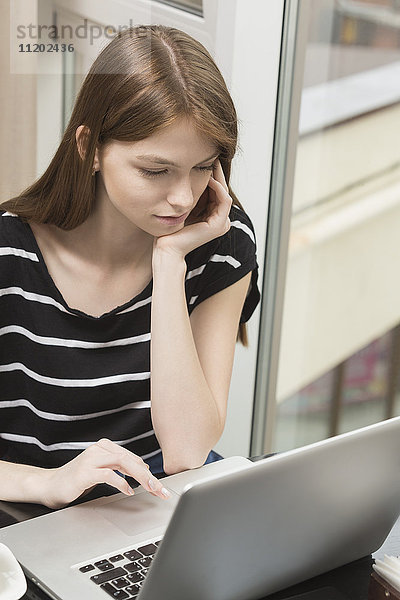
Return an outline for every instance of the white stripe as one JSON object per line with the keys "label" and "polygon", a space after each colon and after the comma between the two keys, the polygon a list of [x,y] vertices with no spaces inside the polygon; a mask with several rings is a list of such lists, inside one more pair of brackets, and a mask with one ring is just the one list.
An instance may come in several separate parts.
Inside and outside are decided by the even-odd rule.
{"label": "white stripe", "polygon": [[16,217],[19,215],[12,214],[14,213],[6,212],[1,216],[6,217]]}
{"label": "white stripe", "polygon": [[152,296],[149,297],[143,300],[139,301],[132,306],[124,310],[118,312],[117,314],[122,314],[135,310],[152,302]]}
{"label": "white stripe", "polygon": [[[35,437],[9,433],[0,433],[0,438],[10,441],[38,445],[43,451],[64,450],[82,450],[94,444],[96,442],[63,442],[46,445]],[[125,444],[148,437],[154,434],[154,430],[150,430],[150,431],[125,440],[115,441],[113,442],[119,445]]]}
{"label": "white stripe", "polygon": [[50,297],[26,291],[19,287],[9,287],[0,289],[0,296],[15,294],[24,297],[26,300],[31,301],[39,302],[45,304],[53,305],[61,311],[68,314],[75,316],[77,316],[67,310],[57,301]]}
{"label": "white stripe", "polygon": [[241,267],[241,263],[233,257],[229,255],[223,255],[215,254],[211,256],[210,261],[215,262],[226,262],[233,266],[235,268]]}
{"label": "white stripe", "polygon": [[186,276],[186,280],[190,279],[195,276],[200,275],[204,270],[206,266],[206,264],[205,264],[201,266],[188,272]]}
{"label": "white stripe", "polygon": [[34,406],[26,399],[16,399],[18,400],[0,401],[0,409],[4,408],[25,407],[27,408],[40,417],[46,419],[53,421],[77,421],[101,417],[132,409],[147,409],[151,407],[151,401],[137,401],[118,408],[81,415],[71,415],[51,413],[40,410]]}
{"label": "white stripe", "polygon": [[13,363],[4,365],[0,365],[0,372],[4,372],[20,370],[23,372],[29,377],[35,380],[46,384],[64,387],[93,387],[127,381],[132,381],[150,379],[150,372],[121,374],[90,379],[65,379],[49,377],[41,375],[33,371],[21,363]]}
{"label": "white stripe", "polygon": [[[48,296],[38,294],[31,292],[26,291],[19,287],[9,287],[0,289],[0,296],[10,295],[13,294],[21,296],[29,301],[33,301],[54,306],[61,311],[75,317],[79,315],[77,315],[69,310],[65,309],[64,306],[52,298]],[[124,310],[118,312],[115,314],[123,314],[137,309],[149,303],[153,300],[151,296],[148,298],[143,300],[136,303],[132,306]]]}
{"label": "white stripe", "polygon": [[[233,257],[229,255],[223,255],[215,254],[210,257],[209,261],[214,262],[226,262],[236,268],[241,266],[241,263]],[[188,272],[186,276],[186,280],[190,279],[202,273],[207,265],[207,263],[197,268]]]}
{"label": "white stripe", "polygon": [[238,221],[233,221],[231,222],[231,226],[243,230],[250,238],[255,245],[255,238],[253,233],[249,227],[245,224],[240,221],[236,220]]}
{"label": "white stripe", "polygon": [[194,304],[198,297],[198,295],[191,297],[190,302],[189,300],[189,305]]}
{"label": "white stripe", "polygon": [[35,342],[43,345],[69,347],[89,349],[104,348],[109,347],[122,346],[144,342],[150,341],[151,337],[151,333],[148,333],[141,335],[128,338],[123,338],[106,342],[90,342],[79,340],[40,336],[35,334],[23,327],[16,325],[12,325],[0,328],[0,336],[12,333],[16,333],[22,335]]}
{"label": "white stripe", "polygon": [[141,456],[142,460],[144,460],[152,457],[158,454],[162,451],[160,447],[159,449],[150,453]]}
{"label": "white stripe", "polygon": [[28,259],[37,262],[39,262],[39,260],[36,254],[36,253],[26,251],[23,249],[16,248],[12,247],[0,247],[0,256],[4,256],[13,255]]}

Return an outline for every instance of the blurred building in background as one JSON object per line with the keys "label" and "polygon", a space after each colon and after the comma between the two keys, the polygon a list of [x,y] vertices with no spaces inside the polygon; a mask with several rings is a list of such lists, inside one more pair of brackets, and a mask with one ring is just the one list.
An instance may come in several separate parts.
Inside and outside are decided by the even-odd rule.
{"label": "blurred building in background", "polygon": [[391,0],[312,0],[311,4],[301,105],[292,215],[277,393],[277,410],[272,447],[280,450],[298,446],[400,414],[400,281],[398,275],[400,220],[400,148],[398,142],[400,123],[400,2]]}

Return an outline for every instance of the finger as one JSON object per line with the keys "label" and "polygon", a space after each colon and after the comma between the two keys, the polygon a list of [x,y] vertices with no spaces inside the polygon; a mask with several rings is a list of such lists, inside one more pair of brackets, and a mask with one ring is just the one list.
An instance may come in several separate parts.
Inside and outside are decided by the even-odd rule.
{"label": "finger", "polygon": [[152,474],[150,470],[143,466],[133,464],[129,465],[129,457],[126,456],[122,464],[126,473],[137,481],[149,492],[161,498],[165,499],[170,497],[170,493],[164,488],[162,483]]}
{"label": "finger", "polygon": [[224,188],[228,193],[228,186],[226,182],[224,173],[219,159],[217,159],[214,164],[214,168],[212,176],[213,176],[215,180],[219,182]]}
{"label": "finger", "polygon": [[[150,468],[149,464],[145,463],[144,462],[144,466],[149,470],[150,470]],[[149,493],[152,494],[152,495],[157,497],[157,494],[153,492],[150,491]]]}
{"label": "finger", "polygon": [[94,476],[96,480],[95,483],[105,483],[114,487],[123,493],[127,495],[134,495],[134,490],[130,486],[126,480],[122,477],[109,468],[101,468],[95,470],[95,474]]}
{"label": "finger", "polygon": [[221,183],[211,177],[209,181],[209,187],[214,191],[216,195],[218,200],[214,209],[213,214],[219,218],[225,220],[227,217],[231,208],[233,201],[230,195],[225,189]]}
{"label": "finger", "polygon": [[140,457],[121,446],[107,439],[103,438],[88,448],[83,454],[87,454],[87,459],[92,467],[99,468],[110,468],[115,471],[116,470],[126,475],[131,475],[131,473],[124,469],[123,465],[127,465],[130,469],[139,467],[147,471],[148,467]]}
{"label": "finger", "polygon": [[[105,438],[90,447],[96,446],[94,460],[95,465],[99,468],[105,467],[117,470],[127,475],[132,477],[142,485],[148,492],[153,492],[161,498],[165,499],[170,497],[169,493],[158,480],[151,473],[149,468],[140,457],[119,445]],[[106,450],[105,454],[100,451]]]}
{"label": "finger", "polygon": [[222,198],[227,200],[231,203],[232,203],[232,199],[229,193],[227,186],[222,183],[217,179],[215,177],[211,176],[209,180],[208,184],[214,191],[218,192],[221,197]]}
{"label": "finger", "polygon": [[[94,446],[103,450],[109,453],[114,457],[127,452],[132,456],[130,457],[139,464],[144,464],[142,459],[134,453],[130,452],[121,446],[110,440],[106,438],[103,438],[91,446],[93,449],[93,445]],[[100,459],[100,455],[98,455]]]}
{"label": "finger", "polygon": [[[169,492],[164,488],[162,484],[151,472],[148,466],[141,459],[125,448],[119,447],[118,460],[119,458],[118,466],[113,465],[114,468],[127,475],[132,477],[142,485],[148,492],[153,492],[158,496],[164,499],[170,497]],[[133,459],[139,459],[139,461]]]}
{"label": "finger", "polygon": [[105,449],[108,449],[113,447],[115,443],[110,440],[107,438],[101,438],[101,439],[97,441],[95,445],[101,447]]}

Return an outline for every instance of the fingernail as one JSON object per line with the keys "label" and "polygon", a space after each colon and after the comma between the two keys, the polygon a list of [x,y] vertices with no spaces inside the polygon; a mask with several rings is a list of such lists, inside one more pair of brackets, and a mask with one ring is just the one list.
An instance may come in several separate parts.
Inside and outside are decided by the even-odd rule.
{"label": "fingernail", "polygon": [[156,486],[154,482],[152,481],[154,480],[149,479],[148,484],[151,490],[154,491],[156,490]]}
{"label": "fingernail", "polygon": [[162,495],[166,498],[169,498],[171,495],[169,491],[168,491],[164,486],[161,490]]}

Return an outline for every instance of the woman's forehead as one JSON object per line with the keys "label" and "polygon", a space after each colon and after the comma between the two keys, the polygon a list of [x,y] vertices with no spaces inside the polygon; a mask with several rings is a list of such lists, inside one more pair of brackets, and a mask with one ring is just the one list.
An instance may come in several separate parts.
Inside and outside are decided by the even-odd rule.
{"label": "woman's forehead", "polygon": [[133,142],[112,141],[113,150],[136,159],[161,164],[168,164],[172,166],[179,166],[190,159],[196,163],[205,162],[218,156],[219,150],[214,142],[200,133],[193,127],[181,127],[174,124],[142,140]]}

